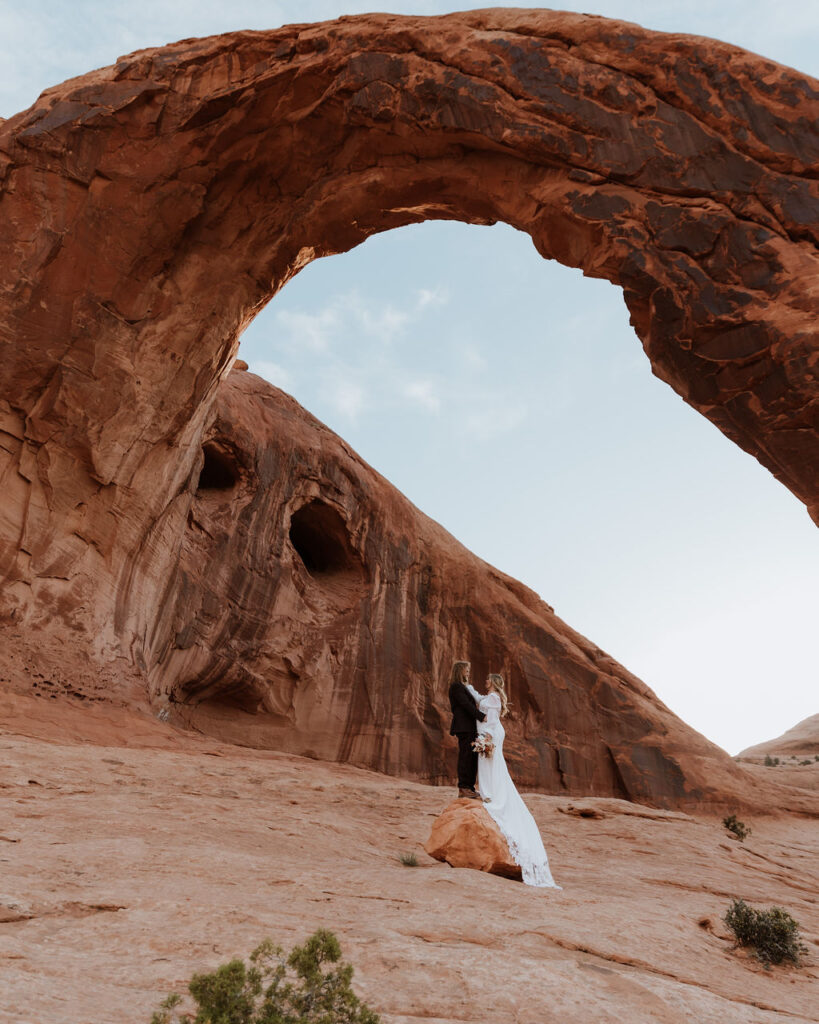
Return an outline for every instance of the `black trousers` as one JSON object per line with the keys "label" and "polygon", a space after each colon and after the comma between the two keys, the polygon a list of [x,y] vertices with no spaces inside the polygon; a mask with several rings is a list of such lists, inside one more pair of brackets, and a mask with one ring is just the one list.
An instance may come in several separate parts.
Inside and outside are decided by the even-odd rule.
{"label": "black trousers", "polygon": [[478,763],[478,754],[470,747],[475,737],[475,733],[458,733],[457,738],[459,743],[458,766],[458,789],[474,789],[477,775]]}

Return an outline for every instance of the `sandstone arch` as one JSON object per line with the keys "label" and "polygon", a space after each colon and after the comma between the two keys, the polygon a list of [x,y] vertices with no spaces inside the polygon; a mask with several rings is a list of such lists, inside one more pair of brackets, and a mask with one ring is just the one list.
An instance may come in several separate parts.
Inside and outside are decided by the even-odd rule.
{"label": "sandstone arch", "polygon": [[[361,480],[324,460],[320,485],[310,483],[246,421],[238,406],[261,401],[256,384],[226,382],[241,328],[310,259],[349,249],[377,231],[437,216],[481,223],[503,220],[529,233],[541,254],[619,283],[655,373],[778,477],[819,518],[817,339],[817,180],[819,85],[807,77],[722,43],[653,33],[597,17],[517,10],[488,10],[428,19],[376,15],[191,41],[138,53],[46,92],[31,109],[0,124],[0,237],[9,256],[0,268],[5,505],[0,536],[4,612],[19,628],[19,648],[36,628],[43,639],[25,660],[54,674],[53,649],[65,638],[102,690],[149,686],[152,696],[241,692],[241,703],[289,721],[287,708],[264,685],[264,671],[250,653],[268,635],[269,621],[256,610],[287,557],[274,530],[289,502],[328,494],[343,508]],[[647,795],[665,772],[665,799],[702,799],[706,788],[668,767],[669,746],[641,710],[625,731],[643,753],[617,757],[614,742],[529,756],[533,783],[555,778],[602,791]],[[566,736],[603,676],[627,677],[563,626],[551,622],[536,644],[582,651],[565,658],[563,683],[576,687],[564,710]],[[227,446],[254,471],[239,475],[231,504],[195,502],[203,442]],[[374,724],[399,712],[364,680],[380,660],[353,660],[344,683]],[[412,756],[358,741],[347,726],[337,755],[391,770],[420,770]],[[227,606],[185,568],[185,557],[206,556],[251,574],[226,578]],[[408,730],[436,736],[437,696],[416,692],[398,716]],[[416,607],[435,608],[442,587],[428,564],[411,586]],[[302,480],[305,493],[282,491],[262,524],[261,478]],[[442,654],[418,635],[408,656],[421,678]],[[628,696],[595,693],[596,707],[657,701],[632,680]],[[270,429],[287,420],[295,434],[321,430],[285,403]],[[323,634],[325,655],[356,629],[336,616]],[[532,686],[532,715],[546,714],[555,689]],[[370,525],[347,508],[355,542],[366,546]],[[638,781],[622,776],[642,759]],[[224,646],[239,636],[243,651]]]}

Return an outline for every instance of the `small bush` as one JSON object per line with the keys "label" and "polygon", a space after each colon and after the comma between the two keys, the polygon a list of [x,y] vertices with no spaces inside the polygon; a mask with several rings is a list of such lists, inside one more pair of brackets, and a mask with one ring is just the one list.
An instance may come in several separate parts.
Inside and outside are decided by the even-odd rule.
{"label": "small bush", "polygon": [[764,759],[764,766],[776,766],[780,764],[780,759],[777,757],[773,759],[770,755],[766,755]]}
{"label": "small bush", "polygon": [[410,851],[401,853],[399,858],[402,865],[409,867],[414,867],[418,866],[418,860],[416,854]]}
{"label": "small bush", "polygon": [[174,1013],[182,998],[177,994],[170,994],[151,1018],[151,1024],[290,1024],[380,1024],[380,1017],[358,999],[350,987],[354,968],[343,963],[334,969],[325,969],[325,965],[337,963],[342,955],[338,941],[332,932],[320,928],[307,940],[304,946],[296,946],[285,959],[282,950],[267,939],[250,954],[250,967],[237,958],[209,974],[195,974],[187,987],[196,1004],[196,1016]]}
{"label": "small bush", "polygon": [[805,766],[810,765],[813,763],[810,759],[806,759],[799,762],[800,767],[801,766]]}
{"label": "small bush", "polygon": [[744,824],[744,822],[738,820],[735,814],[723,818],[723,824],[726,829],[736,835],[740,841],[744,841],[747,836],[751,834],[751,829]]}
{"label": "small bush", "polygon": [[766,910],[755,909],[740,899],[734,899],[723,919],[734,934],[738,945],[745,947],[753,947],[757,958],[766,965],[777,964],[788,961],[798,966],[807,947],[801,942],[798,923],[782,908],[774,906]]}

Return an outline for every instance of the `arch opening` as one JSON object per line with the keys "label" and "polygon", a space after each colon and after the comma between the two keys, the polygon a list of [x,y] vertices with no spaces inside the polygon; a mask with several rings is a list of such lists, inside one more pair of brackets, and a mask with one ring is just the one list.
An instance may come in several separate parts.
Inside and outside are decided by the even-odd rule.
{"label": "arch opening", "polygon": [[[776,611],[776,622],[803,621],[811,574],[802,567],[812,528],[788,494],[652,375],[624,308],[621,288],[541,257],[527,235],[504,224],[491,227],[436,221],[379,233],[350,252],[313,262],[283,288],[242,336],[241,349],[251,368],[286,389],[468,548],[555,603],[561,617],[584,624],[584,632],[658,688],[681,716],[728,749],[739,746],[743,717],[719,724],[704,710],[718,670],[692,670],[695,659],[723,667],[731,649],[735,666],[741,663],[743,623],[725,615],[722,639],[700,621],[701,580],[710,578],[714,604],[730,607],[749,544],[758,552],[758,572],[747,584],[749,595],[776,590],[785,565],[790,565],[794,599]],[[688,632],[685,663],[667,655],[678,631]],[[795,672],[803,665],[804,643],[793,637],[786,646]],[[790,528],[770,531],[770,544],[759,539],[766,517]],[[772,629],[761,664],[781,655]],[[762,688],[765,673],[750,666],[745,677]],[[742,508],[756,508],[756,525],[738,512]],[[462,353],[458,333],[469,336],[471,351]],[[437,285],[450,289],[448,297],[433,294]]]}

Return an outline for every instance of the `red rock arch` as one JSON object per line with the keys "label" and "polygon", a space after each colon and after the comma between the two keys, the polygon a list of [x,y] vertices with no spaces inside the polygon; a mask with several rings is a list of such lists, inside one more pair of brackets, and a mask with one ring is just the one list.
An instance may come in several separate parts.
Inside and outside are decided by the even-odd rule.
{"label": "red rock arch", "polygon": [[655,373],[786,484],[819,521],[817,301],[817,180],[819,83],[723,43],[655,33],[596,17],[518,10],[488,10],[427,19],[377,15],[196,40],[138,53],[46,92],[31,109],[0,124],[0,240],[9,256],[0,267],[3,342],[2,380],[6,505],[0,549],[7,615],[48,630],[55,618],[85,637],[85,650],[96,667],[122,655],[138,678],[163,663],[157,614],[182,545],[180,525],[201,467],[201,443],[242,327],[310,259],[350,249],[375,232],[430,218],[507,222],[529,233],[541,254],[619,284]]}

